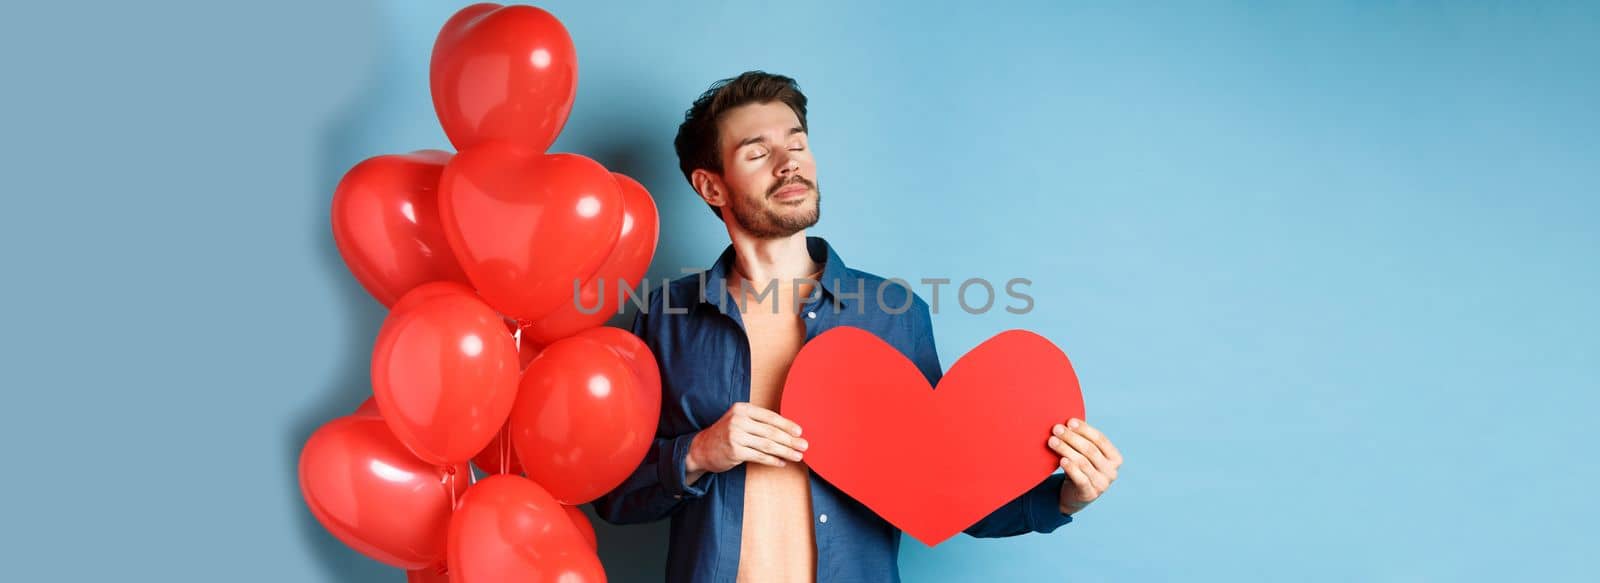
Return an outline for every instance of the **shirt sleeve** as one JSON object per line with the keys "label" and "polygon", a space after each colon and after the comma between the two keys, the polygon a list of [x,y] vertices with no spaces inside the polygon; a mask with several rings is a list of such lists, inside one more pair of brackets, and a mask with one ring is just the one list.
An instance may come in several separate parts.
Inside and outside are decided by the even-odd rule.
{"label": "shirt sleeve", "polygon": [[[658,419],[657,434],[638,467],[616,488],[593,502],[597,515],[612,524],[633,524],[657,521],[670,516],[684,501],[705,496],[717,474],[705,473],[694,485],[686,484],[686,459],[694,434],[665,435],[665,419]],[[655,354],[661,354],[653,340],[655,335],[648,316],[660,309],[660,295],[667,292],[663,289],[651,294],[648,304],[650,309],[639,311],[635,316],[631,329]],[[663,383],[668,382],[663,374]]]}
{"label": "shirt sleeve", "polygon": [[[1007,537],[1035,532],[1048,533],[1070,522],[1072,517],[1059,511],[1059,494],[1065,479],[1065,474],[1056,473],[963,531],[969,535],[981,538]],[[931,386],[936,386],[942,377],[942,369],[937,352],[929,307],[920,297],[913,301],[913,315],[911,321],[912,340],[914,344],[912,359],[918,368],[928,379]]]}
{"label": "shirt sleeve", "polygon": [[970,536],[981,538],[1007,537],[1031,533],[1049,533],[1072,521],[1072,517],[1061,512],[1059,502],[1060,491],[1066,478],[1065,474],[1059,472],[1048,477],[1042,482],[964,530]]}

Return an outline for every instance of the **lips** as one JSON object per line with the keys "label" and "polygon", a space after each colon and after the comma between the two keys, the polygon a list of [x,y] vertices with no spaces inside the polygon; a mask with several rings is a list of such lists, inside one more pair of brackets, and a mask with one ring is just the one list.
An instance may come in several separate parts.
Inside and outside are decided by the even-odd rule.
{"label": "lips", "polygon": [[795,184],[783,188],[773,195],[773,198],[779,200],[786,200],[796,198],[802,196],[809,191],[809,187],[803,184]]}

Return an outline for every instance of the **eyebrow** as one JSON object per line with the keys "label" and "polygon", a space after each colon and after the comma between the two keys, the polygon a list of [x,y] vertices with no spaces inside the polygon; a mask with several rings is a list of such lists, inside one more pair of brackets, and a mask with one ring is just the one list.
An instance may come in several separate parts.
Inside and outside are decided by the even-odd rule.
{"label": "eyebrow", "polygon": [[[746,138],[738,143],[735,148],[735,151],[748,145],[764,142],[765,140],[764,136],[759,135]],[[788,133],[788,135],[802,134],[805,133],[805,129],[797,126],[791,128]]]}

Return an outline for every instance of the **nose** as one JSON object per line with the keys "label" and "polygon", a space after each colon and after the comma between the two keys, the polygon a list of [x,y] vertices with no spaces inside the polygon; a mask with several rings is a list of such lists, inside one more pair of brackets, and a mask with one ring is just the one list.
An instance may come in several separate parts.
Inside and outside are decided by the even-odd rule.
{"label": "nose", "polygon": [[779,177],[786,177],[797,172],[800,166],[798,160],[792,156],[786,156],[781,162],[777,171]]}

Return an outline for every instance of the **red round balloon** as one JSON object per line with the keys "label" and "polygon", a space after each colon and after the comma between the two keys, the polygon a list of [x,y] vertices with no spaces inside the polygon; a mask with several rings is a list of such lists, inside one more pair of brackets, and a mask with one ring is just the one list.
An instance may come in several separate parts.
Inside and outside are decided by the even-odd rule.
{"label": "red round balloon", "polygon": [[492,142],[459,153],[445,169],[440,184],[442,222],[452,250],[480,296],[493,308],[524,323],[536,321],[572,300],[574,283],[590,279],[611,254],[624,219],[623,198],[616,181],[602,165],[576,154],[532,154],[503,142]]}
{"label": "red round balloon", "polygon": [[495,475],[478,482],[465,495],[450,521],[448,531],[448,565],[453,583],[551,582],[557,583],[604,582],[605,576],[599,558],[559,502],[537,483],[519,476]]}
{"label": "red round balloon", "polygon": [[[615,247],[596,273],[578,290],[576,303],[571,297],[552,312],[523,330],[524,336],[543,345],[604,323],[620,310],[620,288],[634,288],[648,268],[658,244],[659,222],[656,205],[648,191],[636,181],[619,173],[612,173],[623,196],[624,217]],[[584,309],[577,308],[580,301]]]}
{"label": "red round balloon", "polygon": [[461,294],[444,294],[398,312],[392,312],[381,328],[372,358],[371,377],[379,411],[398,439],[425,461],[440,464],[465,462],[486,447],[506,421],[518,387],[518,357],[512,336],[506,333],[501,317],[480,300]]}
{"label": "red round balloon", "polygon": [[582,331],[579,335],[605,344],[624,358],[636,374],[644,383],[644,390],[655,392],[656,403],[659,403],[660,383],[660,372],[658,364],[649,348],[639,337],[628,331],[613,327],[599,326]]}
{"label": "red round balloon", "polygon": [[[405,294],[390,307],[390,315],[405,311],[423,303],[428,300],[446,295],[463,295],[469,297],[476,298],[476,293],[469,287],[463,284],[451,281],[435,281],[420,285]],[[377,404],[376,396],[367,398],[353,414],[381,416]]]}
{"label": "red round balloon", "polygon": [[302,450],[299,463],[299,480],[303,496],[314,517],[339,540],[372,559],[404,569],[416,569],[434,565],[445,557],[445,534],[455,496],[467,491],[467,466],[438,466],[421,461],[393,436],[383,420],[375,416],[352,416],[332,420],[314,432]]}
{"label": "red round balloon", "polygon": [[390,316],[410,309],[420,305],[432,299],[448,295],[458,295],[476,299],[478,298],[475,291],[466,284],[452,281],[438,281],[420,285],[405,294],[390,307]]}
{"label": "red round balloon", "polygon": [[598,550],[598,542],[596,533],[592,524],[588,518],[582,510],[575,506],[563,505],[563,508],[575,526],[591,548]]}
{"label": "red round balloon", "polygon": [[576,50],[567,30],[557,18],[540,8],[522,5],[504,6],[489,3],[471,5],[458,11],[442,28],[436,40],[430,66],[430,84],[434,106],[444,132],[459,152],[489,140],[507,140],[543,153],[554,142],[567,120],[575,97],[577,78]]}
{"label": "red round balloon", "polygon": [[525,369],[510,418],[511,439],[527,474],[565,504],[581,504],[594,500],[620,484],[637,466],[653,440],[660,409],[660,386],[648,386],[626,357],[606,343],[582,334],[551,344]]}
{"label": "red round balloon", "polygon": [[378,156],[361,162],[346,173],[335,190],[331,214],[334,240],[343,260],[361,285],[382,304],[390,306],[413,287],[432,281],[468,282],[450,249],[439,220],[437,192],[440,176],[451,155],[439,150],[425,150],[409,154]]}

